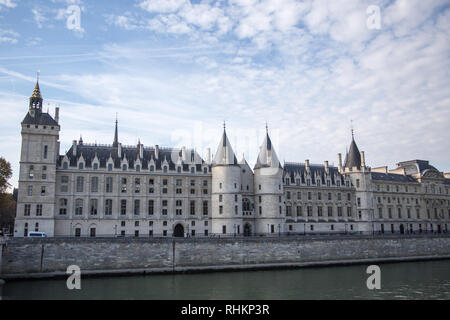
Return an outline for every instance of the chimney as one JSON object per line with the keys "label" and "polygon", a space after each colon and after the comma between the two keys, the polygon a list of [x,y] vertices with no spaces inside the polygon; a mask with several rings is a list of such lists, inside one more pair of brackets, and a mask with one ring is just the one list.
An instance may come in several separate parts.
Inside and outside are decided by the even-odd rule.
{"label": "chimney", "polygon": [[329,165],[328,161],[324,161],[324,167],[326,172],[328,173]]}
{"label": "chimney", "polygon": [[206,161],[209,165],[211,162],[211,150],[212,149],[208,148],[206,150]]}
{"label": "chimney", "polygon": [[181,158],[182,156],[182,161],[185,162],[186,160],[186,148],[184,145],[181,149],[182,153]]}
{"label": "chimney", "polygon": [[139,158],[142,159],[143,159],[144,155],[144,147],[142,143],[141,145],[140,141],[138,145],[139,153]]}
{"label": "chimney", "polygon": [[159,145],[155,145],[155,160],[158,160],[159,156]]}
{"label": "chimney", "polygon": [[365,155],[364,151],[362,151],[360,152],[361,156],[361,168],[364,169],[365,167]]}
{"label": "chimney", "polygon": [[342,172],[342,154],[340,153],[338,153],[338,171],[341,172]]}
{"label": "chimney", "polygon": [[118,149],[117,147],[118,153],[118,157],[121,158],[122,156],[122,144],[120,143],[118,143]]}
{"label": "chimney", "polygon": [[72,151],[73,149],[73,156],[76,156],[77,154],[77,141],[75,140],[73,140]]}
{"label": "chimney", "polygon": [[308,170],[309,170],[309,164],[310,166],[309,160],[305,160],[305,169]]}
{"label": "chimney", "polygon": [[59,125],[59,107],[56,107],[55,110],[55,120]]}

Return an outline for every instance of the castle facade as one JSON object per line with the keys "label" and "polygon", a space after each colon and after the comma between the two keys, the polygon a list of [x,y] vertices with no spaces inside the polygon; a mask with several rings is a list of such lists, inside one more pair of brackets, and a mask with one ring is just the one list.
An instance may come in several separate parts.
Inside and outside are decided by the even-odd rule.
{"label": "castle facade", "polygon": [[229,142],[225,128],[213,160],[208,152],[205,160],[193,149],[183,148],[178,149],[144,145],[126,146],[119,143],[117,119],[112,145],[88,144],[75,140],[66,154],[60,155],[59,130],[59,108],[53,117],[42,110],[42,98],[38,81],[30,98],[29,110],[22,122],[22,139],[17,212],[14,237],[25,237],[31,231],[43,231],[49,236],[70,236],[89,237],[112,236],[161,237],[196,237],[354,233],[412,233],[447,232],[450,221],[450,174],[441,172],[424,160],[401,161],[393,171],[386,167],[371,168],[366,165],[364,152],[360,152],[353,137],[344,161],[338,153],[338,167],[330,166],[327,161],[319,165],[306,162],[299,163],[280,163],[267,130],[254,169],[250,167],[245,159],[238,161]]}

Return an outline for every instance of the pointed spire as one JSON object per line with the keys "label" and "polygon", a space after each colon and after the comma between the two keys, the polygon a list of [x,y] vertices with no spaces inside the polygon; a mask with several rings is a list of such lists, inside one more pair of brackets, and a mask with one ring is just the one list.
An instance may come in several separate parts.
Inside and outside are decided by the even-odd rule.
{"label": "pointed spire", "polygon": [[113,147],[118,147],[118,124],[117,113],[116,113],[115,130],[113,145]]}
{"label": "pointed spire", "polygon": [[257,169],[263,167],[281,167],[281,163],[280,163],[275,151],[276,150],[273,150],[272,144],[268,131],[268,127],[266,123],[266,134],[263,142],[260,148],[260,151],[255,165],[255,169]]}
{"label": "pointed spire", "polygon": [[39,82],[39,70],[38,72],[36,84],[33,91],[31,97],[30,95],[30,100],[29,107],[30,111],[34,111],[36,110],[41,111],[42,109],[42,103],[43,101],[42,96],[40,91]]}
{"label": "pointed spire", "polygon": [[359,150],[356,144],[354,137],[353,124],[352,127],[351,131],[352,135],[352,140],[348,151],[346,154],[345,162],[344,167],[350,169],[355,167],[358,169],[362,168],[361,167],[361,155]]}
{"label": "pointed spire", "polygon": [[216,153],[214,159],[213,164],[216,165],[230,165],[237,164],[237,159],[232,148],[227,136],[225,126],[225,121],[224,124],[224,129],[221,141],[220,142]]}

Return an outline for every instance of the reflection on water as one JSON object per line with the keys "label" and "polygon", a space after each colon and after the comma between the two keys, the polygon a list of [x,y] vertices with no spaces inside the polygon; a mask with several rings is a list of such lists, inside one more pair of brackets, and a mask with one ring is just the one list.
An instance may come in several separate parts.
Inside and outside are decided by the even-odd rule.
{"label": "reflection on water", "polygon": [[199,274],[157,275],[99,278],[86,278],[81,281],[82,290],[67,290],[65,280],[13,281],[6,283],[3,290],[3,299],[450,299],[450,259],[439,261],[394,263],[381,265],[381,290],[368,290],[366,286],[367,275],[366,271],[367,265],[340,266],[317,268],[306,268],[291,270],[252,271],[236,272],[223,272]]}

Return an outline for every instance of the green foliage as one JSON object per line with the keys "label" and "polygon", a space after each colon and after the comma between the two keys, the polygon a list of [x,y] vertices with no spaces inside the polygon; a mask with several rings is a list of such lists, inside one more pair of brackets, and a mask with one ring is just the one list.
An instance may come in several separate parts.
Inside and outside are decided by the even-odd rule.
{"label": "green foliage", "polygon": [[10,185],[8,182],[12,175],[12,171],[10,163],[7,161],[2,157],[0,157],[0,193],[4,193]]}

